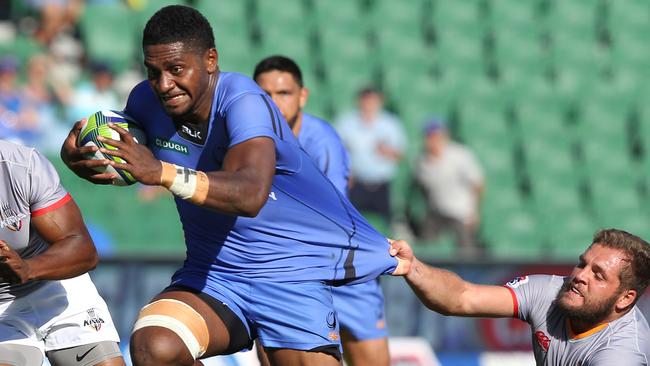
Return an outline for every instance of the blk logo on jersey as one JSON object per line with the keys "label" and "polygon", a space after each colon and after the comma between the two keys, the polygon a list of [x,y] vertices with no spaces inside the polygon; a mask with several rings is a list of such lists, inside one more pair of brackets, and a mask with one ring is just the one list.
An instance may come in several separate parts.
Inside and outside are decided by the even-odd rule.
{"label": "blk logo on jersey", "polygon": [[87,317],[84,321],[83,326],[86,327],[90,327],[98,331],[100,330],[102,326],[105,322],[96,312],[96,309],[92,308],[87,310]]}
{"label": "blk logo on jersey", "polygon": [[546,351],[548,351],[551,342],[547,335],[544,332],[540,331],[536,331],[534,335],[539,345]]}
{"label": "blk logo on jersey", "polygon": [[2,204],[0,211],[0,228],[6,228],[12,231],[20,231],[22,227],[22,220],[27,217],[25,214],[17,212],[17,211],[9,206],[9,204]]}
{"label": "blk logo on jersey", "polygon": [[202,145],[205,143],[208,129],[208,125],[206,124],[194,125],[190,124],[176,123],[176,128],[178,135],[186,140],[190,141],[194,143]]}

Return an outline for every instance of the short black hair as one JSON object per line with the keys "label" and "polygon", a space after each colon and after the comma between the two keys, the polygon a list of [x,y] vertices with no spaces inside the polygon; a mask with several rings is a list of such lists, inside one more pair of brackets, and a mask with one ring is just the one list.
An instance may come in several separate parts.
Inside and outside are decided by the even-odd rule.
{"label": "short black hair", "polygon": [[358,92],[356,97],[361,98],[370,95],[379,95],[380,97],[384,97],[384,95],[382,91],[377,85],[373,84],[369,84],[362,87]]}
{"label": "short black hair", "polygon": [[253,75],[253,79],[256,80],[260,74],[276,70],[278,71],[287,72],[291,74],[300,87],[303,87],[303,82],[302,73],[298,65],[291,59],[285,56],[277,55],[273,55],[261,60],[255,67]]}
{"label": "short black hair", "polygon": [[215,48],[214,34],[211,26],[208,20],[197,10],[191,7],[180,5],[172,5],[161,8],[147,22],[144,29],[142,43],[143,47],[152,45],[167,44],[179,42],[198,48],[201,51],[205,51],[211,48]]}

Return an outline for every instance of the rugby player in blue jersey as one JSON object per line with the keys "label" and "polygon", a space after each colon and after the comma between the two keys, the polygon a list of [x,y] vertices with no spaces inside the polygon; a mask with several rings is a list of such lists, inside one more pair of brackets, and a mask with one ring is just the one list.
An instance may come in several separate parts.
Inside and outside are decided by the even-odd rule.
{"label": "rugby player in blue jersey", "polygon": [[144,62],[148,78],[133,88],[124,111],[140,123],[147,136],[147,146],[137,144],[126,130],[112,126],[120,135],[121,141],[99,138],[119,149],[103,152],[128,162],[119,164],[111,158],[103,160],[88,160],[83,157],[95,148],[75,146],[81,123],[75,125],[62,147],[62,158],[71,170],[94,183],[110,183],[114,177],[106,173],[93,173],[91,168],[108,164],[127,171],[140,182],[147,185],[162,185],[173,193],[184,232],[187,251],[184,265],[173,275],[171,284],[142,309],[131,337],[131,356],[135,365],[194,365],[197,359],[236,352],[252,346],[252,340],[258,338],[273,365],[339,365],[340,361],[338,324],[331,294],[331,285],[367,282],[382,274],[406,274],[408,264],[388,255],[388,241],[371,226],[325,176],[302,149],[270,97],[250,78],[234,73],[220,72],[212,29],[206,18],[193,8],[174,5],[160,9],[147,23],[143,33]]}
{"label": "rugby player in blue jersey", "polygon": [[[285,118],[302,147],[316,163],[318,167],[343,194],[347,196],[349,164],[346,150],[333,127],[325,121],[302,111],[307,101],[309,92],[303,84],[302,72],[294,61],[284,56],[271,56],[260,61],[255,68],[253,78],[274,101]],[[332,288],[335,308],[338,318],[345,359],[350,366],[388,366],[390,362],[384,315],[384,298],[377,279],[360,284],[336,287]],[[269,364],[262,357],[262,364]]]}

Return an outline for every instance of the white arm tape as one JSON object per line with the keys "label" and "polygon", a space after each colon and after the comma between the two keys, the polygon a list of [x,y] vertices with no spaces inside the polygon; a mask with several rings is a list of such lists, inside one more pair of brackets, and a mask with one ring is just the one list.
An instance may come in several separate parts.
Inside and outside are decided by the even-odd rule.
{"label": "white arm tape", "polygon": [[196,190],[197,184],[197,173],[195,170],[176,165],[176,175],[172,184],[169,189],[173,194],[181,198],[186,200],[191,198],[194,194]]}

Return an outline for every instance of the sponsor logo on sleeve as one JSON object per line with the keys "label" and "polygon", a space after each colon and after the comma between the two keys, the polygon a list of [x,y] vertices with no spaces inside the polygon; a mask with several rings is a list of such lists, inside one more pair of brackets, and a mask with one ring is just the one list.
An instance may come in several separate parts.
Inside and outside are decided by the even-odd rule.
{"label": "sponsor logo on sleeve", "polygon": [[18,212],[7,204],[2,204],[0,211],[0,228],[5,228],[11,231],[20,231],[23,225],[22,220],[27,217],[25,214]]}
{"label": "sponsor logo on sleeve", "polygon": [[528,283],[529,279],[529,277],[527,276],[519,276],[514,279],[506,284],[506,286],[507,286],[514,289],[519,287],[521,285]]}
{"label": "sponsor logo on sleeve", "polygon": [[544,332],[540,331],[536,331],[535,334],[534,334],[538,344],[545,350],[543,351],[548,351],[551,342],[549,338]]}

